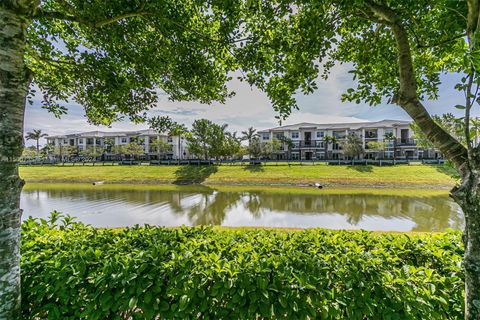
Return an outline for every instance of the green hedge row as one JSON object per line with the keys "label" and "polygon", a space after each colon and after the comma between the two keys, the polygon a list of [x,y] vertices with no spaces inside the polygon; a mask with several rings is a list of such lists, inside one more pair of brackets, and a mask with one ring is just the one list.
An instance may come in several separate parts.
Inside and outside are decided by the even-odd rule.
{"label": "green hedge row", "polygon": [[50,221],[28,219],[23,224],[22,262],[23,312],[25,319],[374,319],[461,319],[463,315],[463,299],[462,250],[460,233],[455,232],[428,235],[382,234],[361,231],[332,231],[319,229],[299,231],[259,230],[218,230],[207,227],[177,228],[137,227],[119,230],[98,229],[71,222],[69,218],[53,216]]}

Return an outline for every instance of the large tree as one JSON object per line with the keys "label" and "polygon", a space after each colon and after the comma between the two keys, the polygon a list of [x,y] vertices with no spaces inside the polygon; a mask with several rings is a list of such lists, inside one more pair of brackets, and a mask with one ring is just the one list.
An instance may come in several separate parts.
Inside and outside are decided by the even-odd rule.
{"label": "large tree", "polygon": [[[479,22],[480,0],[453,1],[447,0],[367,0],[283,1],[279,0],[267,2],[247,2],[248,9],[243,28],[248,31],[248,37],[237,52],[237,57],[241,59],[246,80],[265,90],[271,99],[276,110],[283,116],[289,115],[296,106],[295,93],[312,93],[316,88],[318,79],[326,79],[335,63],[347,63],[356,85],[343,94],[343,100],[368,103],[374,105],[389,102],[399,105],[414,121],[427,138],[452,162],[461,174],[461,183],[452,190],[451,194],[465,214],[466,227],[464,232],[466,288],[466,319],[480,319],[480,146],[473,144],[470,127],[470,116],[478,97],[480,59]],[[457,108],[463,111],[465,145],[433,121],[425,106],[429,100],[438,98],[442,73],[451,73],[460,79],[455,87],[460,91]]]}
{"label": "large tree", "polygon": [[[145,118],[144,111],[155,105],[160,94],[174,100],[224,101],[230,94],[226,86],[232,65],[233,31],[237,25],[235,19],[225,19],[225,12],[235,14],[236,2],[221,1],[133,0],[98,1],[71,0],[0,0],[0,134],[0,197],[0,319],[19,319],[20,285],[19,251],[21,211],[19,201],[23,182],[18,176],[18,161],[23,149],[23,124],[25,105],[34,94],[41,96],[43,106],[58,117],[67,111],[66,102],[73,101],[83,106],[88,120],[94,124],[108,124],[125,116],[137,122]],[[226,11],[219,6],[228,6]]]}

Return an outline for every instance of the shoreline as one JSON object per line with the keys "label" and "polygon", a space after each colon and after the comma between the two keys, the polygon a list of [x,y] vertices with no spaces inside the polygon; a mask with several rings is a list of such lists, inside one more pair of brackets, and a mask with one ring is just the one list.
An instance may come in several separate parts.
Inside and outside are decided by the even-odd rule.
{"label": "shoreline", "polygon": [[216,185],[250,187],[254,186],[275,187],[297,187],[312,186],[317,183],[327,188],[342,188],[347,187],[381,189],[388,188],[411,189],[432,189],[449,190],[455,185],[457,181],[449,170],[442,166],[432,165],[420,165],[389,167],[361,166],[330,166],[321,164],[314,166],[292,167],[264,166],[259,167],[239,166],[94,166],[62,167],[40,166],[33,167],[19,166],[19,174],[28,183],[69,183],[69,184],[102,182],[104,184],[173,185]]}
{"label": "shoreline", "polygon": [[[311,188],[316,188],[308,183],[292,183],[282,182],[272,183],[255,181],[249,182],[232,182],[232,181],[208,183],[192,181],[183,181],[179,183],[171,180],[136,180],[132,180],[110,181],[101,181],[103,185],[133,185],[146,186],[150,185],[165,186],[222,186],[245,187],[288,187]],[[444,190],[449,191],[455,186],[453,185],[409,184],[398,184],[386,183],[382,184],[378,183],[374,184],[363,183],[359,183],[352,181],[345,181],[344,183],[328,182],[323,183],[320,179],[318,182],[321,183],[324,188],[350,188],[373,189],[405,189],[428,190]],[[66,179],[57,179],[53,180],[43,179],[24,179],[27,184],[71,184],[75,185],[88,184],[93,184],[100,181],[84,181],[73,181]]]}
{"label": "shoreline", "polygon": [[378,188],[351,186],[332,186],[319,189],[311,186],[277,185],[243,185],[209,184],[192,184],[188,185],[166,184],[140,184],[136,183],[130,184],[127,183],[94,185],[89,183],[76,183],[56,182],[52,183],[36,182],[28,182],[24,187],[24,191],[28,191],[40,189],[51,190],[55,190],[59,189],[66,190],[113,190],[138,191],[190,191],[215,190],[221,192],[249,192],[254,193],[277,194],[320,195],[367,195],[390,196],[400,197],[404,196],[411,197],[449,196],[449,189],[430,188],[430,189],[414,187],[407,188],[389,187]]}

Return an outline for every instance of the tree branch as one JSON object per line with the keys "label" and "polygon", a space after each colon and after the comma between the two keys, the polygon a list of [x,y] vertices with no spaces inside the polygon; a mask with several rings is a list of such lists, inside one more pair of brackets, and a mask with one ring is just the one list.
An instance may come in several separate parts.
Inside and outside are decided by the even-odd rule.
{"label": "tree branch", "polygon": [[[45,11],[40,11],[36,14],[35,18],[39,18],[54,19],[76,22],[84,25],[89,27],[93,29],[100,28],[107,25],[126,19],[133,17],[138,17],[153,16],[156,14],[149,12],[143,11],[145,5],[142,5],[138,11],[123,14],[99,21],[91,21],[80,17],[67,14],[61,12]],[[188,28],[184,25],[178,22],[164,17],[156,16],[158,18],[166,21],[184,30],[187,30],[209,41],[216,42],[222,42],[218,39],[215,39],[203,33]],[[230,41],[227,42],[231,44],[249,40],[252,38],[250,37],[243,38]]]}
{"label": "tree branch", "polygon": [[466,33],[462,34],[459,34],[458,36],[448,39],[443,40],[432,44],[421,44],[419,40],[418,38],[417,40],[417,48],[423,49],[426,48],[430,48],[453,42],[466,36]]}
{"label": "tree branch", "polygon": [[470,151],[472,147],[471,143],[470,134],[470,116],[471,108],[474,102],[473,100],[472,102],[472,93],[471,93],[475,75],[475,71],[473,67],[472,67],[470,73],[468,77],[468,81],[466,91],[466,103],[465,108],[464,129],[465,139],[468,150]]}
{"label": "tree branch", "polygon": [[38,18],[40,17],[48,19],[54,19],[63,20],[80,23],[94,29],[103,27],[103,26],[114,23],[118,21],[132,17],[139,17],[148,15],[150,13],[142,11],[126,13],[103,20],[99,21],[92,21],[84,19],[80,17],[66,14],[60,12],[44,11],[39,11],[35,17]]}

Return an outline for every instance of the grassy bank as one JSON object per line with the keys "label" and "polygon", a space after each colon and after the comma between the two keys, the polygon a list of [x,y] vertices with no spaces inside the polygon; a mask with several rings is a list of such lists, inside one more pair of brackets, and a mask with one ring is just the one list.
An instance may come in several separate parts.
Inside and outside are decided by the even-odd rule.
{"label": "grassy bank", "polygon": [[435,165],[407,165],[382,167],[372,166],[330,166],[322,164],[311,166],[291,166],[285,165],[277,166],[273,165],[261,166],[231,166],[227,165],[215,166],[91,166],[42,166],[20,167],[20,176],[29,183],[35,182],[50,183],[91,183],[97,181],[103,181],[107,183],[180,184],[196,183],[234,185],[298,185],[318,182],[327,186],[416,188],[447,189],[453,186],[455,182],[451,172],[443,166]]}

